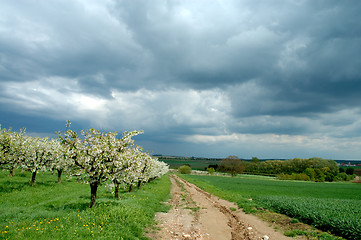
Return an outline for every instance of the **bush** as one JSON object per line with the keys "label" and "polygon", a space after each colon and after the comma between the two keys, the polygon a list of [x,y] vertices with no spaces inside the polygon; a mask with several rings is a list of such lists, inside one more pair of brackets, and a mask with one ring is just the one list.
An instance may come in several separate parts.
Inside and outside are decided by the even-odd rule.
{"label": "bush", "polygon": [[321,170],[316,168],[315,170],[314,168],[315,174],[315,181],[318,182],[324,182],[325,180],[325,175]]}
{"label": "bush", "polygon": [[294,176],[295,180],[310,181],[312,180],[310,178],[307,174],[301,173],[297,174],[291,174]]}
{"label": "bush", "polygon": [[237,156],[228,156],[227,158],[222,160],[218,168],[218,171],[223,172],[229,173],[233,176],[232,177],[236,175],[237,174],[242,174],[244,171],[246,167],[245,166],[245,162],[240,160]]}
{"label": "bush", "polygon": [[310,177],[304,173],[300,173],[296,174],[297,173],[287,174],[282,173],[278,175],[277,174],[277,178],[281,180],[296,180],[307,181],[311,181]]}
{"label": "bush", "polygon": [[184,165],[180,167],[179,166],[178,171],[182,174],[190,174],[191,172],[191,167],[187,166],[189,165]]}
{"label": "bush", "polygon": [[208,169],[207,167],[207,171],[209,174],[213,174],[215,171],[215,169],[213,167],[209,167]]}
{"label": "bush", "polygon": [[346,172],[347,175],[353,175],[354,173],[354,171],[355,169],[351,167],[348,167],[345,172]]}
{"label": "bush", "polygon": [[351,181],[355,179],[357,175],[355,174],[351,175],[347,175],[347,181]]}
{"label": "bush", "polygon": [[311,179],[309,180],[314,181],[315,179],[315,172],[312,168],[308,168],[303,172]]}
{"label": "bush", "polygon": [[347,179],[347,174],[344,172],[340,173],[337,175],[337,180],[340,181],[346,181]]}
{"label": "bush", "polygon": [[207,169],[208,168],[213,168],[216,172],[218,168],[218,164],[209,164],[207,168],[205,168],[206,171]]}

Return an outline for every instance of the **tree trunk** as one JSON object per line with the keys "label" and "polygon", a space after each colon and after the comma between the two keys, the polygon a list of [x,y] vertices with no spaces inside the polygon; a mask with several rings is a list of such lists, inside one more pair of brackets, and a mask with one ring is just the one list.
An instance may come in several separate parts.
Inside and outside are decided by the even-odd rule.
{"label": "tree trunk", "polygon": [[33,171],[35,172],[32,172],[32,176],[31,180],[30,185],[35,185],[35,182],[37,171]]}
{"label": "tree trunk", "polygon": [[140,179],[138,182],[137,188],[139,189],[141,185],[142,181]]}
{"label": "tree trunk", "polygon": [[119,199],[119,183],[115,180],[114,179],[115,191],[115,198],[118,199]]}
{"label": "tree trunk", "polygon": [[132,192],[133,188],[132,190],[133,185],[131,183],[129,186],[129,192]]}
{"label": "tree trunk", "polygon": [[94,182],[96,183],[91,183],[90,185],[91,191],[91,195],[90,208],[94,207],[96,203],[96,195],[98,186],[98,182]]}
{"label": "tree trunk", "polygon": [[61,169],[56,171],[58,172],[58,179],[57,183],[60,184],[61,182],[61,177],[63,170]]}
{"label": "tree trunk", "polygon": [[8,171],[10,171],[9,176],[12,177],[14,176],[14,169],[12,168]]}

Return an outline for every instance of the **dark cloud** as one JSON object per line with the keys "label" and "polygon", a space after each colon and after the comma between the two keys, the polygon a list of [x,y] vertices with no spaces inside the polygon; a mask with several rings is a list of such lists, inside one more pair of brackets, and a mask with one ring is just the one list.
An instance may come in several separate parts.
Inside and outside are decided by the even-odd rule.
{"label": "dark cloud", "polygon": [[[31,127],[33,132],[44,132],[68,119],[73,119],[80,126],[94,126],[106,130],[142,128],[151,135],[139,137],[150,149],[153,145],[160,154],[162,147],[171,149],[163,152],[184,152],[217,154],[236,151],[241,143],[249,154],[256,149],[246,141],[256,145],[257,139],[265,146],[272,146],[278,151],[291,152],[290,145],[300,145],[294,152],[310,149],[316,153],[315,145],[323,155],[329,146],[334,147],[337,141],[342,140],[346,150],[334,150],[330,155],[357,150],[357,145],[351,144],[359,132],[361,79],[361,61],[358,55],[361,51],[361,23],[359,19],[361,5],[358,0],[338,1],[224,1],[111,1],[80,1],[66,2],[60,1],[41,1],[35,4],[28,1],[5,1],[0,4],[0,122],[8,126],[12,122],[17,126],[23,124]],[[218,144],[224,149],[214,148],[212,143]],[[48,122],[41,130],[42,121]],[[234,140],[238,145],[228,144]],[[266,154],[272,154],[269,147]]]}

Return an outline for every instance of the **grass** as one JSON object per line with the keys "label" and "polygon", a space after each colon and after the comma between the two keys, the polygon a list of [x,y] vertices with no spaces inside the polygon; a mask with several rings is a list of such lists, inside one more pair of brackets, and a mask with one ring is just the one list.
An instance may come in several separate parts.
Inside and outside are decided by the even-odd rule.
{"label": "grass", "polygon": [[160,211],[165,211],[169,208],[160,203],[169,198],[170,183],[168,175],[156,180],[131,193],[122,192],[118,201],[113,196],[104,186],[99,187],[97,195],[97,204],[95,208],[89,209],[90,193],[89,185],[78,183],[74,180],[64,180],[61,184],[56,184],[56,176],[48,173],[41,173],[37,175],[37,185],[29,186],[30,173],[22,173],[16,172],[16,176],[10,178],[7,171],[1,171],[0,176],[0,239],[147,239],[144,235],[144,229],[154,224],[154,213]]}
{"label": "grass", "polygon": [[208,175],[186,175],[186,177],[194,181],[203,183],[228,192],[236,192],[247,198],[251,198],[257,196],[288,196],[295,197],[293,196],[305,197],[343,199],[350,199],[361,200],[361,185],[341,182],[333,183],[322,183],[298,181],[290,181],[278,180],[272,177],[249,175],[239,175],[239,177],[220,177]]}
{"label": "grass", "polygon": [[[257,212],[259,208],[263,208],[273,210],[277,212],[282,213],[301,221],[312,225],[322,230],[329,231],[339,236],[349,239],[361,239],[361,207],[360,203],[361,197],[361,187],[359,184],[345,183],[324,183],[289,181],[282,181],[269,177],[263,177],[247,175],[242,175],[234,178],[226,177],[189,175],[181,176],[196,184],[205,190],[225,199],[235,202],[248,213]],[[296,229],[289,234],[297,234]]]}

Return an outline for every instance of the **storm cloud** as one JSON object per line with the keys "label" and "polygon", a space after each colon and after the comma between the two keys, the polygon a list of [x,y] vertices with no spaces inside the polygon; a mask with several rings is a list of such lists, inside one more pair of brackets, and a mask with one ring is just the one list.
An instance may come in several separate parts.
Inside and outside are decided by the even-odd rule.
{"label": "storm cloud", "polygon": [[36,1],[2,1],[0,9],[0,122],[3,127],[27,127],[29,134],[53,137],[55,131],[64,129],[65,121],[70,119],[78,129],[93,127],[106,131],[120,131],[144,129],[146,133],[138,138],[139,143],[152,153],[190,156],[225,157],[232,154],[244,158],[255,156],[265,158],[320,157],[335,159],[360,159],[361,151],[361,26],[359,19],[361,4],[358,0],[335,1],[310,0],[298,1],[129,1]]}

